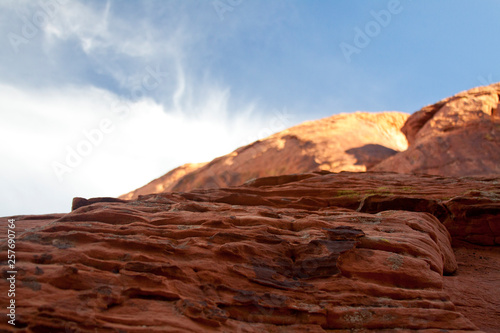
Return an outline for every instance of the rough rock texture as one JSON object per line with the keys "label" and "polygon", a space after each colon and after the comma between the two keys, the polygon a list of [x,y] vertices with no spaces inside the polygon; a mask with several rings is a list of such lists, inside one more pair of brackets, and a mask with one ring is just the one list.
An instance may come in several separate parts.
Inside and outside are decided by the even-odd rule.
{"label": "rough rock texture", "polygon": [[500,332],[500,247],[487,247],[474,245],[464,242],[455,241],[453,245],[455,254],[458,264],[458,274],[444,277],[444,289],[450,296],[452,302],[456,305],[457,309],[484,331],[489,332]]}
{"label": "rough rock texture", "polygon": [[[427,212],[437,217],[447,228],[454,238],[482,245],[500,245],[500,177],[462,177],[458,178],[427,175],[415,175],[371,172],[363,173],[342,172],[337,174],[331,174],[327,172],[316,173],[262,178],[246,182],[250,186],[255,187],[250,193],[239,194],[238,190],[220,189],[220,193],[227,193],[228,198],[236,197],[242,200],[254,200],[256,204],[312,209],[335,206],[370,213],[393,209],[411,211]],[[286,184],[294,182],[288,189]],[[270,190],[265,186],[273,186]]]}
{"label": "rough rock texture", "polygon": [[[22,215],[14,217],[17,220],[22,220],[22,223],[16,225],[15,232],[17,233],[21,233],[25,231],[42,227],[46,225],[49,221],[53,221],[64,216],[66,214],[46,214],[44,215]],[[6,221],[10,218],[5,218],[5,222],[2,217],[2,223],[0,223],[0,232],[2,236],[1,240],[3,241],[5,236],[3,236],[8,234],[8,224]]]}
{"label": "rough rock texture", "polygon": [[365,171],[398,152],[407,149],[407,140],[400,130],[408,117],[407,114],[395,112],[373,113],[356,112],[351,114],[341,114],[318,120],[306,122],[240,148],[229,154],[215,159],[206,165],[185,165],[176,169],[136,190],[121,196],[122,199],[134,199],[140,195],[170,191],[187,191],[197,188],[213,188],[239,185],[252,178],[325,170],[333,172],[346,171]]}
{"label": "rough rock texture", "polygon": [[489,175],[500,175],[500,114],[499,110],[500,82],[489,86],[474,88],[443,100],[433,105],[427,106],[410,116],[402,129],[406,136],[410,145],[407,150],[389,158],[372,169],[378,171],[393,171],[403,173],[421,173],[448,176]]}
{"label": "rough rock texture", "polygon": [[[490,273],[486,279],[478,278],[481,286],[459,298],[454,290],[468,290],[464,284],[472,284],[470,272],[463,275],[450,244],[450,236],[440,219],[452,227],[459,215],[452,214],[447,205],[451,202],[465,215],[492,214],[493,224],[498,223],[499,179],[397,175],[393,173],[332,173],[323,172],[256,179],[240,187],[147,195],[130,202],[105,198],[87,200],[76,197],[73,212],[62,216],[43,216],[35,223],[36,217],[15,217],[18,227],[26,221],[30,226],[17,234],[16,246],[18,278],[16,297],[18,331],[35,332],[136,332],[313,332],[396,329],[433,332],[450,331],[475,331],[482,320],[500,321],[496,300],[480,309],[468,305],[499,286],[495,275]],[[2,266],[0,289],[6,290],[6,266]],[[481,202],[482,197],[492,198],[492,205],[485,208]],[[499,267],[497,255],[488,262],[489,267]],[[9,331],[11,327],[3,320],[0,328]],[[1,251],[6,251],[6,240],[0,243]],[[469,200],[456,200],[464,195]]]}

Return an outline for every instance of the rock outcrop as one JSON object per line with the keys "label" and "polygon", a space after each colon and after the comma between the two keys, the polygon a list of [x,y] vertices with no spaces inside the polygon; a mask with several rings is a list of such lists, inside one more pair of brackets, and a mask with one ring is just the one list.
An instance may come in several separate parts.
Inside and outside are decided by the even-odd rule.
{"label": "rock outcrop", "polygon": [[227,155],[215,159],[209,163],[182,166],[136,190],[120,197],[124,199],[133,199],[141,195],[166,191],[187,191],[197,188],[213,188],[239,185],[252,178],[325,170],[330,172],[351,171],[386,171],[447,176],[494,176],[500,174],[500,82],[489,86],[474,88],[425,107],[411,115],[396,112],[343,114],[304,123],[238,149]]}
{"label": "rock outcrop", "polygon": [[410,116],[402,129],[406,136],[410,145],[407,150],[391,157],[376,166],[373,170],[382,171],[393,171],[401,173],[419,173],[448,176],[491,175],[500,175],[500,114],[499,110],[500,82],[489,86],[475,88],[458,94],[426,107]]}
{"label": "rock outcrop", "polygon": [[[20,332],[135,332],[325,332],[333,330],[347,331],[418,330],[425,332],[456,331],[477,331],[484,318],[499,323],[498,312],[483,314],[484,310],[467,306],[467,298],[476,298],[491,293],[486,287],[497,288],[498,280],[478,279],[483,289],[475,288],[475,294],[465,293],[461,299],[451,292],[469,281],[457,263],[446,226],[452,230],[461,221],[474,237],[468,240],[498,240],[498,230],[488,230],[499,221],[499,178],[452,178],[384,173],[319,172],[256,179],[242,186],[219,189],[196,190],[188,193],[167,193],[147,195],[133,201],[104,198],[90,199],[75,198],[72,212],[64,215],[15,217],[19,232],[16,241],[17,258],[16,321]],[[461,217],[490,216],[490,224],[478,226]],[[4,265],[0,288],[5,291],[7,270]],[[8,332],[12,327],[2,320],[0,328]],[[7,241],[1,241],[1,251],[7,250]],[[468,238],[458,234],[452,242]],[[492,199],[486,206],[482,198]]]}
{"label": "rock outcrop", "polygon": [[498,332],[499,328],[500,290],[499,286],[500,276],[500,247],[488,247],[473,245],[466,242],[459,242],[455,241],[453,245],[458,265],[458,274],[445,277],[444,282],[444,289],[449,296],[451,301],[455,304],[457,310],[462,313],[469,319],[475,323],[485,332]]}
{"label": "rock outcrop", "polygon": [[213,188],[239,185],[252,178],[325,170],[333,172],[348,171],[365,171],[398,152],[407,149],[407,141],[400,130],[409,115],[396,112],[372,113],[356,112],[351,114],[341,114],[318,120],[306,122],[240,148],[229,154],[215,159],[204,165],[185,165],[175,169],[141,188],[121,196],[122,199],[134,199],[140,195],[170,191],[187,191],[197,188]]}
{"label": "rock outcrop", "polygon": [[[13,273],[8,261],[1,261],[0,290],[15,289],[16,326],[0,321],[0,332],[351,332],[356,331],[497,332],[500,315],[500,246],[500,83],[467,91],[426,107],[410,116],[394,113],[340,115],[298,125],[206,163],[185,165],[120,198],[74,198],[71,214],[15,216],[16,281],[7,280]],[[1,252],[9,250],[9,240],[0,239]],[[7,217],[0,224],[0,231],[7,235]],[[8,299],[4,297],[1,307],[6,308]]]}

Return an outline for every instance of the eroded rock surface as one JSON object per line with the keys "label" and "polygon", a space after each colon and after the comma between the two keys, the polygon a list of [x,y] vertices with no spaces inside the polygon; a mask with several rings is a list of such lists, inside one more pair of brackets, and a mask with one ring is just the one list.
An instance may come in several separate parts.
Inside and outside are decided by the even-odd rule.
{"label": "eroded rock surface", "polygon": [[[476,331],[478,327],[468,319],[479,319],[473,308],[464,309],[465,299],[458,303],[443,286],[468,280],[447,280],[450,273],[461,277],[445,224],[454,225],[455,214],[448,204],[460,206],[464,216],[479,214],[497,214],[498,179],[398,175],[393,173],[332,173],[323,172],[256,179],[243,186],[179,193],[152,194],[127,202],[103,198],[91,200],[75,199],[74,210],[67,215],[42,217],[47,223],[23,230],[17,235],[18,283],[16,297],[18,327],[28,332],[125,332],[320,332],[359,329],[379,331],[385,329],[440,331]],[[475,205],[472,199],[481,197],[492,197],[493,206]],[[16,217],[18,226],[34,217]],[[1,279],[0,288],[7,288],[6,279]],[[0,329],[10,329],[7,323],[1,322]],[[1,244],[2,252],[7,248],[4,240]],[[498,313],[487,318],[498,319]]]}
{"label": "eroded rock surface", "polygon": [[238,149],[231,153],[215,159],[208,164],[188,164],[175,169],[161,177],[136,190],[120,197],[124,199],[133,199],[141,195],[171,191],[187,191],[197,188],[214,188],[240,185],[251,178],[325,170],[333,172],[346,171],[365,171],[398,152],[407,149],[407,141],[400,129],[408,118],[407,114],[395,112],[371,113],[356,112],[351,114],[341,114],[318,120],[305,122]]}
{"label": "eroded rock surface", "polygon": [[498,324],[500,320],[500,247],[496,246],[480,246],[474,245],[464,242],[455,241],[453,245],[458,265],[458,274],[444,277],[444,289],[450,296],[457,309],[484,331],[493,333],[500,331],[500,327]]}
{"label": "eroded rock surface", "polygon": [[427,106],[409,117],[402,129],[406,136],[410,145],[407,150],[389,158],[372,169],[379,171],[393,171],[401,173],[419,173],[448,176],[491,175],[500,175],[500,115],[499,111],[500,82],[489,86],[475,88],[445,99],[435,104]]}
{"label": "eroded rock surface", "polygon": [[313,210],[335,206],[370,213],[375,213],[386,210],[398,210],[427,212],[438,218],[447,228],[454,238],[482,245],[500,245],[500,177],[447,177],[376,172],[359,173],[347,172],[335,173],[319,172],[307,174],[268,177],[252,180],[246,183],[246,187],[225,188],[215,192],[211,191],[195,190],[185,195],[194,200],[217,200],[223,202],[240,203],[281,207],[309,209]]}

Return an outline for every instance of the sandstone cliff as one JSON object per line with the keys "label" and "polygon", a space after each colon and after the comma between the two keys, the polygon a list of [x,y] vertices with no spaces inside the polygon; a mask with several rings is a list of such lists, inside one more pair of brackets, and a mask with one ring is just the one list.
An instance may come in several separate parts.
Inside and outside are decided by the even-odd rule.
{"label": "sandstone cliff", "polygon": [[[325,170],[334,172],[345,171],[365,171],[387,158],[407,148],[407,140],[400,130],[408,117],[406,114],[394,112],[376,113],[367,113],[358,112],[351,114],[341,114],[318,120],[306,122],[240,148],[229,154],[215,159],[206,165],[183,166],[174,170],[144,186],[120,197],[124,199],[136,198],[140,195],[168,191],[187,191],[197,188],[212,188],[239,185],[252,178]],[[186,174],[179,178],[179,171]]]}
{"label": "sandstone cliff", "polygon": [[425,107],[411,115],[396,112],[343,114],[304,123],[238,149],[227,155],[215,159],[209,163],[187,164],[176,169],[140,188],[121,196],[125,199],[136,198],[140,195],[165,191],[187,191],[197,188],[212,188],[238,185],[252,178],[324,170],[333,172],[346,171],[394,171],[400,173],[416,173],[448,176],[489,175],[500,175],[500,109],[499,104],[500,82],[489,86],[474,88]]}
{"label": "sandstone cliff", "polygon": [[401,173],[421,173],[448,176],[491,175],[500,175],[500,114],[499,110],[500,82],[489,86],[475,88],[445,99],[435,104],[425,107],[408,118],[402,129],[406,136],[410,145],[407,150],[389,158],[376,166],[373,170],[388,171],[395,171]]}

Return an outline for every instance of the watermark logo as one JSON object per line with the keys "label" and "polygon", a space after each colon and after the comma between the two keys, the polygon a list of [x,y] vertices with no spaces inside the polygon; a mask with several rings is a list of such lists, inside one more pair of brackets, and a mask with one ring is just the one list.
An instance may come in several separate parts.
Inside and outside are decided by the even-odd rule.
{"label": "watermark logo", "polygon": [[268,121],[268,125],[260,129],[258,133],[254,136],[250,136],[239,144],[243,146],[271,135],[278,132],[283,131],[291,125],[291,121],[293,118],[293,114],[289,113],[287,109],[277,110],[273,111],[273,117]]}
{"label": "watermark logo", "polygon": [[[273,117],[268,121],[268,125],[260,129],[258,133],[254,136],[250,136],[240,142],[239,145],[241,147],[248,145],[263,138],[271,135],[280,131],[284,130],[290,126],[293,115],[285,109],[281,110],[282,111],[277,110],[273,111]],[[215,173],[214,169],[208,168],[207,170],[208,176],[207,176],[210,181],[216,188],[221,188],[229,185],[222,181],[222,179],[219,175]],[[237,170],[240,164],[245,162],[242,160],[235,160],[232,166],[232,170]],[[248,152],[253,153],[258,151],[255,145],[253,145],[248,148]],[[208,195],[210,198],[212,194],[209,193]]]}
{"label": "watermark logo", "polygon": [[67,154],[65,160],[66,164],[54,160],[51,165],[55,174],[58,178],[59,182],[62,182],[64,174],[73,172],[73,168],[78,167],[82,162],[84,157],[88,156],[92,153],[94,148],[100,145],[103,141],[104,135],[113,132],[114,126],[110,119],[106,118],[101,120],[98,128],[95,128],[88,131],[85,130],[82,132],[85,137],[76,144],[76,149],[68,145],[66,147]]}
{"label": "watermark logo", "polygon": [[8,257],[7,264],[9,269],[6,273],[8,274],[7,280],[9,287],[7,294],[9,298],[7,309],[7,317],[9,318],[8,323],[13,326],[15,326],[16,316],[16,280],[17,276],[16,261],[16,245],[15,220],[10,218],[8,221],[7,237],[8,241],[7,243],[8,251],[7,259]]}
{"label": "watermark logo", "polygon": [[370,44],[372,40],[380,34],[384,28],[388,27],[391,22],[394,15],[400,14],[403,10],[403,6],[399,0],[390,0],[387,5],[387,9],[383,9],[379,11],[370,10],[370,14],[373,19],[366,23],[363,29],[358,26],[354,27],[354,37],[352,43],[343,42],[339,44],[339,46],[347,62],[350,63],[353,55],[358,54]]}
{"label": "watermark logo", "polygon": [[47,25],[49,21],[55,17],[61,6],[66,4],[69,0],[47,0],[43,1],[40,1],[38,7],[30,17],[23,15],[18,15],[23,23],[20,29],[19,33],[11,32],[8,33],[7,37],[12,48],[15,53],[19,53],[19,48],[21,44],[26,44],[37,36],[42,28]]}
{"label": "watermark logo", "polygon": [[224,20],[224,16],[226,12],[231,12],[233,11],[235,7],[239,6],[244,1],[242,0],[224,0],[226,1],[220,0],[214,0],[216,1],[212,1],[212,5],[220,20],[222,21]]}
{"label": "watermark logo", "polygon": [[[114,131],[115,125],[111,119],[107,118],[102,118],[99,123],[98,126],[89,130],[83,130],[82,133],[84,137],[73,147],[69,145],[65,146],[66,151],[66,155],[63,162],[57,161],[52,161],[51,166],[60,183],[64,181],[64,175],[71,173],[84,161],[84,157],[91,155],[95,148],[101,145],[104,141],[105,137]],[[130,93],[127,100],[122,99],[111,106],[111,112],[123,118],[130,113],[131,106],[128,100],[136,100],[145,97],[147,93],[156,89],[163,83],[168,73],[160,70],[159,66],[154,67],[148,66],[145,69],[146,73],[138,83],[131,88]]]}

